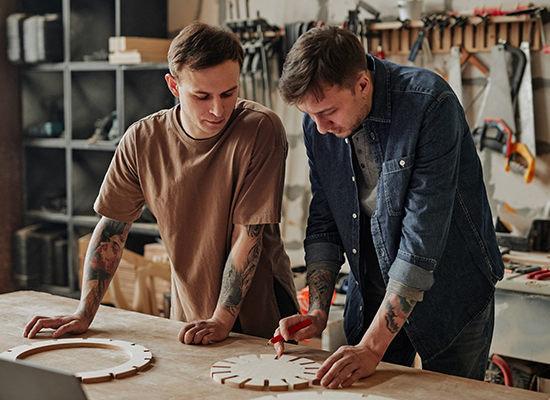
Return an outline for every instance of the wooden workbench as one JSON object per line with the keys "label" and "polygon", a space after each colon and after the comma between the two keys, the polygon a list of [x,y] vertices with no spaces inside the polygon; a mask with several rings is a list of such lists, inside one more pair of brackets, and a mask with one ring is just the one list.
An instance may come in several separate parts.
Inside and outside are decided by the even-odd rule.
{"label": "wooden workbench", "polygon": [[[249,354],[264,354],[274,352],[273,348],[266,346],[266,339],[233,334],[223,342],[206,346],[183,345],[176,338],[182,323],[162,318],[101,306],[92,326],[82,337],[111,339],[129,341],[148,348],[153,354],[154,362],[151,368],[130,377],[103,382],[83,385],[89,399],[182,399],[252,399],[268,395],[276,395],[282,392],[259,392],[245,389],[231,388],[216,382],[209,375],[210,367],[218,361],[231,357]],[[382,363],[373,376],[362,380],[345,391],[383,396],[398,400],[481,399],[485,400],[522,399],[548,399],[548,395],[512,388]],[[60,315],[74,312],[78,304],[76,300],[37,292],[22,291],[0,295],[0,353],[15,347],[51,339],[51,331],[44,332],[34,339],[23,338],[22,333],[25,325],[35,315]],[[56,368],[71,371],[81,362],[95,363],[95,354],[75,357],[69,353],[53,355],[56,351],[66,352],[74,349],[52,350],[50,356],[44,357],[46,353],[38,354],[34,362],[43,364],[43,360],[55,360]],[[321,362],[331,353],[302,346],[288,345],[286,352]],[[122,363],[98,353],[97,363]],[[318,392],[325,390],[317,385],[303,390]],[[103,349],[85,349],[89,352]],[[111,366],[99,365],[97,369]]]}

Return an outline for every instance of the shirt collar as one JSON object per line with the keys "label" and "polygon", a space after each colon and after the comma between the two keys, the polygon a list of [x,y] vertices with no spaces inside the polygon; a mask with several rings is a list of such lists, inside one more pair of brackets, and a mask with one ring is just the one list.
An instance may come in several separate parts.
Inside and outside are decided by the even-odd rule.
{"label": "shirt collar", "polygon": [[390,72],[385,62],[367,53],[367,57],[372,61],[374,79],[373,80],[373,92],[372,107],[371,111],[364,122],[369,121],[391,123],[391,106],[390,83]]}

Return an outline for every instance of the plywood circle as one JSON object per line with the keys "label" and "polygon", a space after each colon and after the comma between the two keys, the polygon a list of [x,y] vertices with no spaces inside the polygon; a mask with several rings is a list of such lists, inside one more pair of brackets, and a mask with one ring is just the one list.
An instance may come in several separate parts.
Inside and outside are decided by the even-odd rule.
{"label": "plywood circle", "polygon": [[118,340],[95,338],[79,338],[75,339],[62,339],[40,342],[19,346],[1,353],[0,357],[13,360],[25,358],[34,354],[52,350],[79,347],[113,348],[119,350],[121,349],[126,351],[130,357],[128,361],[115,367],[95,371],[85,372],[78,372],[73,375],[79,378],[85,383],[89,383],[107,381],[113,378],[123,378],[134,374],[144,369],[149,366],[152,360],[152,355],[150,351],[144,347],[133,343]]}
{"label": "plywood circle", "polygon": [[273,395],[265,396],[254,399],[257,400],[329,400],[392,400],[392,399],[375,395],[363,395],[359,393],[346,393],[340,389],[338,390],[324,391],[320,393],[311,392],[301,393],[293,393],[281,394],[277,396]]}
{"label": "plywood circle", "polygon": [[288,355],[284,355],[277,359],[275,354],[263,354],[258,357],[257,355],[248,355],[230,358],[219,362],[213,365],[211,369],[211,375],[214,380],[227,386],[257,390],[285,391],[295,389],[301,389],[309,387],[311,383],[317,385],[316,372],[322,365],[309,359]]}

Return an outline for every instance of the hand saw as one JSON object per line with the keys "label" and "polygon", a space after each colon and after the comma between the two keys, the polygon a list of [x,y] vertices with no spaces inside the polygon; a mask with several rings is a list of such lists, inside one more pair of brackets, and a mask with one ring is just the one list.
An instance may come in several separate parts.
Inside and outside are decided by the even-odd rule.
{"label": "hand saw", "polygon": [[[523,51],[502,42],[492,48],[489,80],[473,134],[475,141],[479,144],[480,148],[487,147],[504,155],[506,159],[505,171],[511,171],[523,175],[527,183],[532,181],[535,166],[534,157],[529,148],[525,144],[513,139],[517,135],[515,110],[521,83],[526,67],[526,57]],[[506,56],[506,52],[510,53],[516,60],[515,72],[512,76],[508,75]]]}

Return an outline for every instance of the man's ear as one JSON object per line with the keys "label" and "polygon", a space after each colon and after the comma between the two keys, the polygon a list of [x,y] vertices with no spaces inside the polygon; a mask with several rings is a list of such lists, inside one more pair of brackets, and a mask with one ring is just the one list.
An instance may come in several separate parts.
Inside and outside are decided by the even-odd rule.
{"label": "man's ear", "polygon": [[361,71],[358,76],[358,79],[357,84],[362,95],[364,96],[368,95],[368,93],[371,87],[372,82],[367,72],[365,71]]}
{"label": "man's ear", "polygon": [[165,77],[166,82],[169,89],[174,96],[179,98],[179,89],[176,80],[171,74],[167,73]]}

